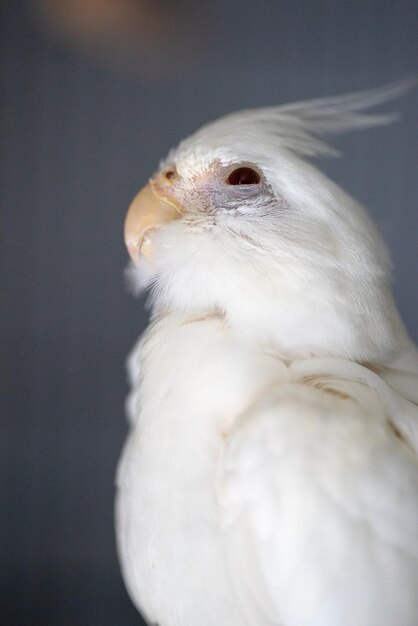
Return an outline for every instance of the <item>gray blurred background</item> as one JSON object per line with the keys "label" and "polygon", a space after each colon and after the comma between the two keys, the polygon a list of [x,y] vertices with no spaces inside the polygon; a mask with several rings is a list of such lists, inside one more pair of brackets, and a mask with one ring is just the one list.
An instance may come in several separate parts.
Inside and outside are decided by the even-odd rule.
{"label": "gray blurred background", "polygon": [[[236,109],[362,89],[398,79],[416,71],[417,4],[413,1],[331,0],[254,1],[216,0],[211,2],[131,0],[14,0],[1,3],[0,105],[2,129],[0,148],[1,286],[2,429],[1,478],[1,626],[131,626],[141,623],[123,588],[115,552],[113,522],[114,472],[126,431],[123,407],[126,391],[124,358],[148,320],[143,301],[134,301],[126,291],[122,274],[127,258],[122,239],[122,225],[127,204],[169,148],[204,122]],[[345,158],[320,164],[334,178],[369,208],[392,250],[395,267],[395,293],[410,333],[417,337],[414,259],[417,232],[416,191],[416,110],[418,90],[388,107],[402,113],[402,123],[337,140]]]}

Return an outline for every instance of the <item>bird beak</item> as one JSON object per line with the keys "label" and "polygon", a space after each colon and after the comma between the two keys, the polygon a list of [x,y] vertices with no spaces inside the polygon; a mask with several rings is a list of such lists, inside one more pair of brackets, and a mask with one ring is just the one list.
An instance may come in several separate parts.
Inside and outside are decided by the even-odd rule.
{"label": "bird beak", "polygon": [[148,261],[152,263],[153,252],[152,249],[152,233],[160,227],[180,217],[182,213],[182,208],[180,204],[170,196],[159,194],[151,182],[150,182],[137,194],[129,207],[125,221],[124,232],[125,243],[131,257],[135,264],[138,264],[140,254],[144,256]]}

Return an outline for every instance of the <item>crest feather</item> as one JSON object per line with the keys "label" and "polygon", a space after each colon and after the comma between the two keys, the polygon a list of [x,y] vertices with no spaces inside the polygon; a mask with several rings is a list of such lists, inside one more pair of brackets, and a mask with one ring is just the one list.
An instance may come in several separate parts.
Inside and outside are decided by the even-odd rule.
{"label": "crest feather", "polygon": [[211,135],[221,133],[225,139],[233,135],[244,134],[248,136],[254,134],[255,140],[260,131],[263,135],[277,138],[282,146],[304,156],[327,155],[338,155],[337,151],[319,138],[321,135],[344,133],[353,130],[389,124],[399,119],[398,113],[370,113],[365,111],[400,97],[414,87],[418,81],[414,76],[404,80],[368,90],[332,97],[310,100],[277,106],[245,110],[227,115],[216,121],[203,127],[194,137],[201,136],[202,131]]}

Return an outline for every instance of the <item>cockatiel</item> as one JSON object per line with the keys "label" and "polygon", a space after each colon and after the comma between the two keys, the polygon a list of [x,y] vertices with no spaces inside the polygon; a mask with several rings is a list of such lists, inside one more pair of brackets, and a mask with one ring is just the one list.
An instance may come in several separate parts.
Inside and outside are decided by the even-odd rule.
{"label": "cockatiel", "polygon": [[235,113],[203,127],[171,152],[132,203],[125,222],[125,241],[136,266],[132,273],[137,284],[151,286],[153,319],[128,360],[132,391],[128,401],[130,433],[119,464],[116,527],[121,566],[130,597],[149,623],[169,626],[416,626],[418,619],[418,357],[392,299],[388,252],[362,207],[308,162],[306,158],[332,152],[319,136],[390,122],[392,116],[368,114],[364,110],[399,95],[410,85],[400,84],[357,94]]}

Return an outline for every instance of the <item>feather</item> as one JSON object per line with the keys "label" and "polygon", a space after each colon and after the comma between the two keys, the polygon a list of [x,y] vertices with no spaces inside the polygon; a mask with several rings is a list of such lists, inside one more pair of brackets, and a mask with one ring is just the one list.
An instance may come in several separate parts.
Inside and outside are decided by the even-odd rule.
{"label": "feather", "polygon": [[[228,562],[237,593],[250,624],[281,624],[295,626],[393,626],[414,626],[418,610],[415,582],[418,571],[418,489],[417,456],[389,425],[387,397],[395,394],[385,389],[386,401],[375,389],[353,379],[367,379],[369,375],[343,362],[314,362],[292,370],[292,382],[272,387],[236,421],[226,448],[223,474],[219,489]],[[418,410],[413,406],[415,426]],[[346,374],[342,379],[339,369]]]}
{"label": "feather", "polygon": [[[140,249],[144,230],[140,217],[147,214],[147,244],[154,253],[128,270],[136,291],[151,286],[151,324],[133,350],[128,363],[131,392],[126,404],[131,428],[118,468],[116,514],[118,547],[125,583],[134,603],[150,622],[165,626],[394,626],[414,626],[418,621],[416,582],[418,575],[418,354],[402,323],[391,293],[389,253],[363,208],[304,158],[333,152],[321,136],[390,123],[396,115],[368,111],[405,93],[416,81],[411,79],[372,90],[348,95],[235,113],[206,125],[171,151],[139,198],[152,198],[153,211],[134,201],[135,219],[129,219],[129,250]],[[236,185],[230,180],[241,180],[242,167],[254,183]],[[154,219],[154,210],[171,219]],[[138,215],[139,235],[132,229]]]}
{"label": "feather", "polygon": [[327,155],[338,155],[336,151],[317,137],[322,135],[343,133],[353,130],[362,129],[389,124],[400,119],[397,113],[374,114],[363,111],[389,102],[403,95],[417,85],[417,78],[413,76],[403,80],[373,89],[351,93],[340,96],[309,100],[301,102],[242,111],[227,115],[211,125],[203,127],[203,131],[225,132],[236,131],[272,135],[280,140],[280,144],[304,156]]}

